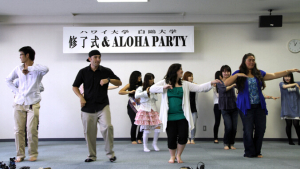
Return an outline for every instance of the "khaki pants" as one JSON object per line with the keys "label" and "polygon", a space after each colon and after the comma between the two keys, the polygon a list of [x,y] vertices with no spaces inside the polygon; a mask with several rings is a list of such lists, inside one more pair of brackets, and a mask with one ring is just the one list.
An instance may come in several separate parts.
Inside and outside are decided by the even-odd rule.
{"label": "khaki pants", "polygon": [[96,160],[96,149],[97,129],[97,123],[99,123],[100,131],[102,135],[105,142],[105,151],[108,158],[110,158],[114,157],[113,144],[113,127],[111,123],[111,116],[110,112],[109,105],[106,105],[102,110],[95,113],[91,113],[81,112],[81,117],[83,125],[85,138],[88,146],[89,155],[88,156],[89,159]]}
{"label": "khaki pants", "polygon": [[17,153],[17,158],[25,158],[25,127],[27,126],[28,147],[28,153],[30,157],[34,157],[37,158],[38,154],[38,132],[37,127],[39,120],[39,114],[40,104],[38,103],[33,105],[32,104],[32,108],[30,105],[22,105],[14,104],[14,109],[15,129],[14,127],[15,133],[15,142]]}

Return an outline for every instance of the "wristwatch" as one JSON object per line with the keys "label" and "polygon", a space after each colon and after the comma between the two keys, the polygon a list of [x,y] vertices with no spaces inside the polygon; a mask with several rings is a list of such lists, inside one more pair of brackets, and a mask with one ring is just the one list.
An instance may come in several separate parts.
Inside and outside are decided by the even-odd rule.
{"label": "wristwatch", "polygon": [[107,81],[108,79],[108,84],[110,82],[110,78],[108,76]]}

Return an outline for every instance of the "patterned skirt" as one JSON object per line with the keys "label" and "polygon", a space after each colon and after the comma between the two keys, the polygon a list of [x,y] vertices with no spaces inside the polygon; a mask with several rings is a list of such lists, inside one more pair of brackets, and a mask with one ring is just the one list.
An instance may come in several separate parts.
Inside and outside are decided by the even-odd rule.
{"label": "patterned skirt", "polygon": [[161,125],[162,122],[159,119],[159,113],[151,109],[151,112],[148,112],[143,110],[139,110],[136,115],[134,124],[139,125],[140,125],[140,130],[146,129],[147,130],[152,130]]}

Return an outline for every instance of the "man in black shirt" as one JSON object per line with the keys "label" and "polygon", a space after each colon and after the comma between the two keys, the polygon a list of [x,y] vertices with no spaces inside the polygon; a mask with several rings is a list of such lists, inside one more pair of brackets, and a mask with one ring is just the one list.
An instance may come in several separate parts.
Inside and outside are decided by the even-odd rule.
{"label": "man in black shirt", "polygon": [[[84,133],[85,137],[88,147],[89,153],[88,157],[84,162],[91,162],[96,160],[96,150],[97,128],[97,123],[99,123],[101,133],[105,142],[105,148],[106,154],[110,160],[112,162],[116,160],[113,149],[113,127],[111,123],[111,117],[107,92],[109,82],[116,86],[123,85],[119,78],[115,75],[111,69],[101,66],[100,67],[101,57],[101,53],[97,50],[92,50],[89,54],[87,61],[92,63],[90,65],[84,68],[79,71],[75,80],[73,84],[73,90],[80,99],[81,109],[81,116],[84,129]],[[80,93],[79,88],[82,83],[84,84],[84,96]]]}

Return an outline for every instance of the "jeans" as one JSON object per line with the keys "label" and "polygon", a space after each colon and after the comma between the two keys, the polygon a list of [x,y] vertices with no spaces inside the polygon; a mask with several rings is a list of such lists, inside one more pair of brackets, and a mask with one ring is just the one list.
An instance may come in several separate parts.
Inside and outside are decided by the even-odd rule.
{"label": "jeans", "polygon": [[237,130],[238,113],[238,109],[231,109],[227,110],[221,110],[221,111],[224,121],[225,130],[224,137],[223,142],[224,140],[224,145],[229,146],[234,145],[235,141],[235,138]]}
{"label": "jeans", "polygon": [[193,112],[192,115],[194,124],[194,128],[195,129],[191,130],[191,140],[194,140],[195,139],[196,129],[196,125],[197,119],[198,117],[197,112]]}
{"label": "jeans", "polygon": [[[260,104],[251,104],[251,109],[247,110],[246,114],[245,116],[243,112],[239,111],[239,113],[243,123],[243,139],[245,151],[244,157],[256,157],[259,155],[261,155],[261,151],[263,139],[266,128],[266,114],[264,109],[262,109]],[[254,131],[254,136],[253,133],[253,129]]]}

